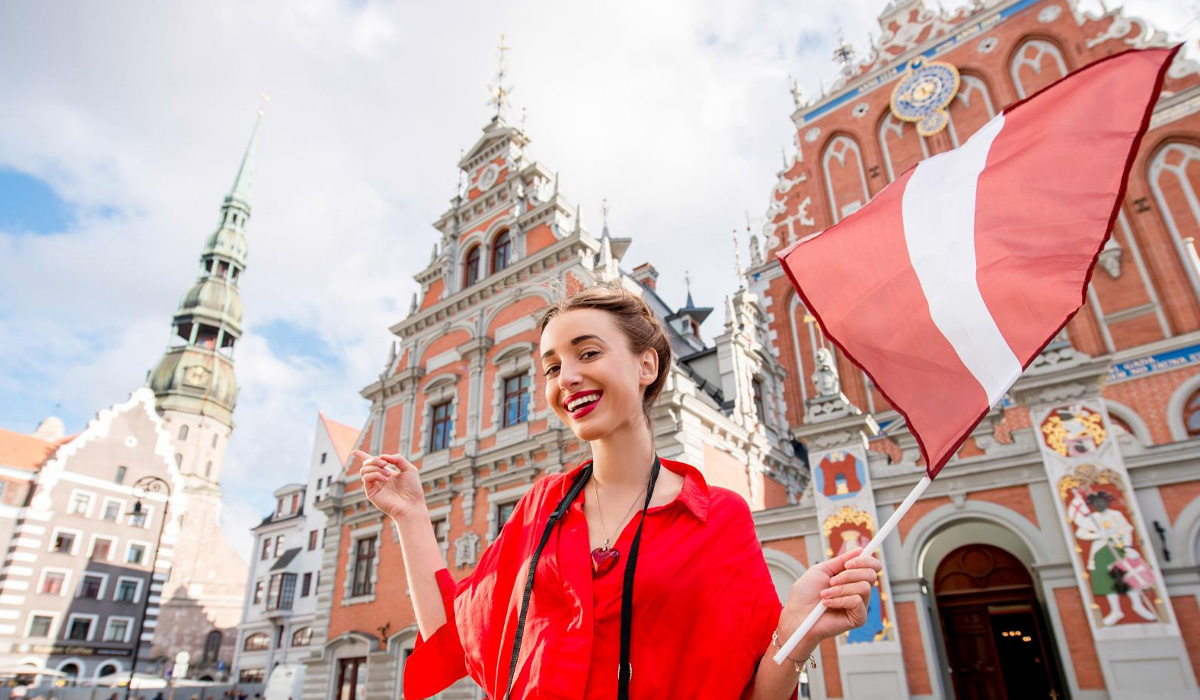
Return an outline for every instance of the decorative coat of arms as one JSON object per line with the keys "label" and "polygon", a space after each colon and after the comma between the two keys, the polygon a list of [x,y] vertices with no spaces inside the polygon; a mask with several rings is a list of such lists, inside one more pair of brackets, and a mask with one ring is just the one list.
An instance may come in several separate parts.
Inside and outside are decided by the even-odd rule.
{"label": "decorative coat of arms", "polygon": [[898,83],[891,94],[890,103],[891,112],[899,120],[916,123],[917,132],[922,136],[929,137],[939,132],[946,127],[949,121],[948,106],[958,92],[960,84],[960,76],[956,68],[949,63],[933,61],[926,62],[923,58],[917,58],[910,62],[908,71]]}

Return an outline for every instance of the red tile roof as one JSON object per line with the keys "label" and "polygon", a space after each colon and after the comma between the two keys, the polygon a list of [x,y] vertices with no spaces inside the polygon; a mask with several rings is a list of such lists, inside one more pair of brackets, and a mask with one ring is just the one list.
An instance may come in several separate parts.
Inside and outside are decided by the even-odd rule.
{"label": "red tile roof", "polygon": [[54,453],[58,446],[72,439],[68,438],[54,442],[48,442],[32,436],[0,428],[0,465],[22,469],[34,472]]}
{"label": "red tile roof", "polygon": [[360,432],[359,430],[348,425],[342,424],[327,417],[322,413],[320,417],[330,437],[338,456],[340,463],[344,465],[348,462],[351,452],[356,446]]}

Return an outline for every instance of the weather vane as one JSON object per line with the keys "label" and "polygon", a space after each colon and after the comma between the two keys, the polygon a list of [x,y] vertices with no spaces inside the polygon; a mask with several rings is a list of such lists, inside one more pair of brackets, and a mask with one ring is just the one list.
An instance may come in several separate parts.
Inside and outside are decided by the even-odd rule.
{"label": "weather vane", "polygon": [[509,48],[505,43],[505,36],[502,34],[500,38],[500,43],[498,47],[499,59],[496,81],[493,91],[493,98],[492,103],[495,108],[495,117],[500,118],[504,109],[508,106],[508,97],[509,89],[504,83],[506,71],[505,55]]}

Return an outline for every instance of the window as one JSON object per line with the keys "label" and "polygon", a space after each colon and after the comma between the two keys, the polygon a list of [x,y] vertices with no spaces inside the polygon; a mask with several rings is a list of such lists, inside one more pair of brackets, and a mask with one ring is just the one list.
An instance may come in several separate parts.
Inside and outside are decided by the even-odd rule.
{"label": "window", "polygon": [[502,528],[514,512],[516,503],[511,503],[501,504],[497,506],[497,529]]}
{"label": "window", "polygon": [[497,272],[507,267],[510,261],[511,243],[511,238],[509,232],[505,231],[496,238],[493,244],[491,264],[491,273]]}
{"label": "window", "polygon": [[300,497],[300,493],[296,493],[292,495],[291,508],[291,513],[295,514],[299,511]]}
{"label": "window", "polygon": [[28,632],[27,636],[34,638],[49,638],[51,635],[51,629],[53,622],[53,617],[50,615],[33,614],[30,618]]}
{"label": "window", "polygon": [[310,645],[312,634],[312,627],[304,627],[295,631],[292,636],[291,646],[296,647],[305,647]]}
{"label": "window", "polygon": [[[327,456],[327,452],[322,452],[321,455],[320,460],[320,464],[325,464],[326,462]],[[318,487],[320,483],[320,480],[318,480]]]}
{"label": "window", "polygon": [[762,382],[756,378],[752,380],[753,403],[756,413],[757,419],[761,422],[765,422],[765,412],[763,400]]}
{"label": "window", "polygon": [[261,632],[252,634],[246,637],[243,644],[243,651],[259,651],[266,650],[269,645],[269,638],[267,634]]}
{"label": "window", "polygon": [[118,522],[123,508],[122,501],[105,498],[103,509],[101,516],[102,520],[113,522]]}
{"label": "window", "polygon": [[475,284],[480,279],[481,256],[482,246],[476,245],[470,251],[467,256],[465,264],[465,271],[464,286],[468,287]]}
{"label": "window", "polygon": [[85,573],[80,580],[80,587],[78,597],[87,599],[100,600],[103,594],[103,589],[105,580],[103,576]]}
{"label": "window", "polygon": [[434,522],[435,537],[440,548],[444,551],[448,548],[449,528],[450,530],[449,516],[440,519]]}
{"label": "window", "polygon": [[118,579],[114,600],[119,603],[137,603],[140,596],[140,589],[141,583],[138,579],[122,578]]}
{"label": "window", "polygon": [[258,604],[262,602],[263,598],[264,587],[264,583],[261,581],[257,581],[255,585],[253,601],[254,604]]}
{"label": "window", "polygon": [[151,519],[152,509],[140,502],[135,502],[134,508],[127,518],[127,524],[134,527],[148,528]]}
{"label": "window", "polygon": [[189,426],[185,424],[180,426],[178,433],[178,440],[182,441],[188,439],[189,430]]}
{"label": "window", "polygon": [[75,515],[82,515],[86,516],[90,513],[92,500],[92,494],[76,491],[72,493],[70,504],[68,508],[68,514]]}
{"label": "window", "polygon": [[207,461],[205,469],[205,477],[211,477],[213,462],[211,461]]}
{"label": "window", "polygon": [[318,530],[311,530],[309,534],[308,549],[310,551],[317,549],[318,539]]}
{"label": "window", "polygon": [[351,595],[356,596],[368,595],[372,593],[376,537],[372,536],[359,539],[355,544],[355,554],[353,566],[352,590]]}
{"label": "window", "polygon": [[34,638],[49,638],[50,634],[50,627],[54,626],[54,615],[40,615],[36,614],[29,616],[29,634],[24,635]]}
{"label": "window", "polygon": [[270,555],[271,547],[271,538],[268,537],[263,540],[262,544],[262,548],[261,555],[260,559],[264,561],[269,559]]}
{"label": "window", "polygon": [[1200,390],[1198,390],[1189,397],[1184,409],[1184,424],[1189,437],[1193,437],[1200,436]]}
{"label": "window", "polygon": [[279,557],[283,553],[284,547],[284,539],[285,539],[283,535],[277,535],[275,539],[274,548],[274,556]]}
{"label": "window", "polygon": [[132,619],[125,617],[110,617],[107,621],[104,634],[103,641],[108,642],[117,642],[122,643],[127,642],[132,626]]}
{"label": "window", "polygon": [[67,640],[88,641],[92,638],[94,624],[96,620],[96,616],[71,615],[68,623],[67,636]]}
{"label": "window", "polygon": [[504,399],[503,428],[526,422],[530,383],[528,374],[522,374],[504,379]]}
{"label": "window", "polygon": [[365,684],[366,660],[364,656],[339,660],[339,666],[337,683],[333,700],[366,700]]}
{"label": "window", "polygon": [[97,678],[102,678],[114,675],[120,671],[119,667],[114,663],[105,663],[100,666],[96,673]]}
{"label": "window", "polygon": [[93,539],[90,558],[94,560],[106,561],[110,560],[112,550],[114,547],[114,541],[110,538],[97,537]]}
{"label": "window", "polygon": [[147,546],[143,544],[135,543],[129,543],[125,560],[126,563],[139,565],[145,563]]}
{"label": "window", "polygon": [[222,641],[222,633],[218,630],[214,630],[209,632],[206,638],[201,664],[209,664],[217,662]]}
{"label": "window", "polygon": [[312,572],[303,573],[300,596],[305,597],[310,594],[312,579]]}
{"label": "window", "polygon": [[265,669],[259,668],[257,669],[241,669],[239,672],[239,683],[250,684],[254,684],[263,683],[265,680]]}
{"label": "window", "polygon": [[450,414],[451,402],[444,402],[433,406],[430,433],[430,452],[445,449],[450,445],[451,419]]}
{"label": "window", "polygon": [[116,472],[114,480],[115,484],[123,484],[128,469],[124,466],[118,466]]}
{"label": "window", "polygon": [[74,550],[76,537],[73,532],[59,531],[55,533],[51,551],[69,554],[72,554]]}
{"label": "window", "polygon": [[293,606],[297,575],[293,573],[284,573],[271,575],[268,591],[267,604],[267,610],[291,610]]}
{"label": "window", "polygon": [[55,595],[61,595],[67,578],[67,572],[51,570],[43,570],[42,578],[38,589],[40,594]]}

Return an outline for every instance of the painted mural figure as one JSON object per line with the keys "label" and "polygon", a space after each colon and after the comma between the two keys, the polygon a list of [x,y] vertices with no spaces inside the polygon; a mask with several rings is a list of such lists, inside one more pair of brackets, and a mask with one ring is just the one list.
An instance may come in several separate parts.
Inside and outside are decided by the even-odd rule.
{"label": "painted mural figure", "polygon": [[[874,521],[868,513],[855,506],[842,506],[833,515],[826,519],[824,528],[829,541],[830,557],[841,556],[868,545],[874,533]],[[883,607],[882,584],[882,574],[876,584],[872,586],[867,603],[866,620],[863,625],[848,632],[844,638],[847,644],[866,643],[888,639],[891,626]]]}
{"label": "painted mural figure", "polygon": [[1146,603],[1146,592],[1151,590],[1154,584],[1153,573],[1133,544],[1134,527],[1121,511],[1110,508],[1114,496],[1103,490],[1090,493],[1082,498],[1078,492],[1074,496],[1071,509],[1076,527],[1076,537],[1091,543],[1087,551],[1086,567],[1089,573],[1092,591],[1095,596],[1105,596],[1110,611],[1102,620],[1105,625],[1112,626],[1124,617],[1120,602],[1120,595],[1127,595],[1134,613],[1145,620],[1154,621],[1158,618]]}

